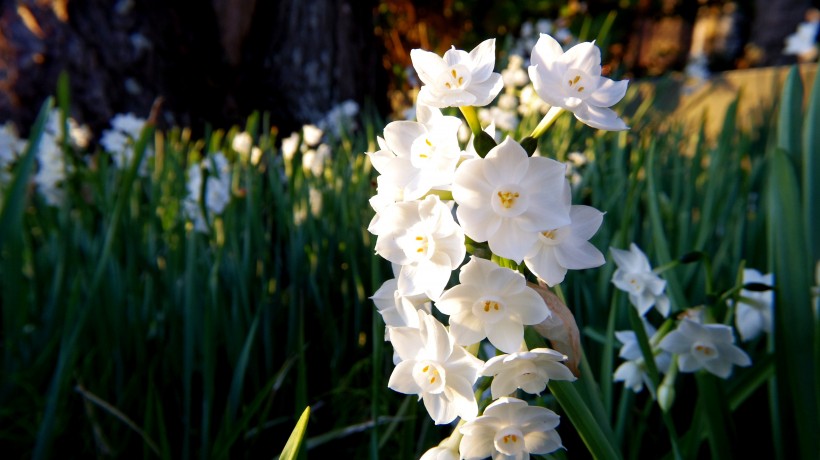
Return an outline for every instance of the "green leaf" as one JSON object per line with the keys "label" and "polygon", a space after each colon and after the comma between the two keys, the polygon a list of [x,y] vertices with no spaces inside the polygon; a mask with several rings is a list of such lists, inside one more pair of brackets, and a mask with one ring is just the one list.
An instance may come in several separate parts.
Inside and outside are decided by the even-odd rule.
{"label": "green leaf", "polygon": [[22,217],[26,199],[26,191],[29,183],[29,179],[33,171],[39,145],[49,113],[54,101],[49,97],[43,104],[33,127],[25,153],[16,168],[14,174],[14,178],[3,201],[3,207],[0,213],[0,249],[10,235],[16,235],[21,231]]}
{"label": "green leaf", "polygon": [[280,460],[292,460],[296,458],[298,454],[305,434],[310,413],[310,406],[307,406],[300,417],[285,445],[283,450],[279,457]]}
{"label": "green leaf", "polygon": [[803,93],[803,89],[798,68],[794,65],[788,73],[781,95],[780,106],[777,127],[777,146],[782,149],[788,152],[791,158],[796,159],[800,159],[800,147]]}
{"label": "green leaf", "polygon": [[802,179],[803,193],[803,204],[804,208],[807,242],[811,259],[816,264],[820,259],[820,241],[815,237],[810,236],[820,234],[820,188],[820,128],[820,78],[820,71],[816,73],[809,100],[805,118],[803,152],[803,175]]}
{"label": "green leaf", "polygon": [[601,460],[606,459],[620,459],[621,455],[610,443],[590,410],[584,402],[573,383],[565,381],[557,381],[551,380],[548,384],[550,390],[561,406],[594,458]]}
{"label": "green leaf", "polygon": [[781,422],[794,426],[795,430],[783,430],[784,444],[787,450],[797,448],[803,458],[816,458],[820,443],[817,434],[820,430],[820,418],[818,418],[816,368],[818,364],[814,346],[815,322],[810,294],[812,268],[807,258],[801,202],[796,173],[788,155],[783,149],[776,149],[768,158],[769,172],[766,189],[767,205],[768,243],[776,286],[775,293],[774,322],[775,354],[784,358],[776,360],[776,371]]}

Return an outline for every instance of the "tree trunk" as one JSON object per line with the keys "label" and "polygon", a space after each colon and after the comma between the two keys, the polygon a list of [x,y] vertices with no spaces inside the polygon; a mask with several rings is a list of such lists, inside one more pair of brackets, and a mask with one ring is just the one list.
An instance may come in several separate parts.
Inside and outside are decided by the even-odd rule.
{"label": "tree trunk", "polygon": [[373,101],[384,108],[386,77],[380,64],[381,52],[373,33],[373,9],[376,1],[328,0],[261,2],[254,0],[213,0],[209,3],[193,0],[17,0],[0,0],[0,122],[13,119],[22,130],[30,125],[42,101],[53,93],[59,72],[66,70],[71,78],[73,116],[98,131],[105,128],[113,114],[129,112],[145,117],[156,97],[164,97],[163,123],[201,128],[206,122],[218,127],[241,122],[253,110],[271,111],[272,121],[285,131],[318,119],[334,105],[348,99]]}

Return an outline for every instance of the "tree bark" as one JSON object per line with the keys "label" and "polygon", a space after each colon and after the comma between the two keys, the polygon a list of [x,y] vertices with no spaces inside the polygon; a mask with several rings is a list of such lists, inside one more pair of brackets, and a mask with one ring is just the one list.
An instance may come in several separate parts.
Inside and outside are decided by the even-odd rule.
{"label": "tree bark", "polygon": [[105,128],[113,114],[129,112],[146,117],[154,100],[161,96],[165,101],[162,122],[168,125],[183,125],[201,129],[205,123],[219,127],[241,122],[253,110],[271,111],[273,123],[286,131],[318,119],[334,105],[348,99],[385,106],[386,76],[380,64],[381,49],[373,34],[373,9],[376,1],[328,0],[261,2],[254,0],[213,0],[209,3],[195,0],[0,0],[0,123],[12,119],[22,130],[31,124],[43,100],[54,92],[56,81],[62,69],[67,71],[71,80],[73,116],[98,131]]}

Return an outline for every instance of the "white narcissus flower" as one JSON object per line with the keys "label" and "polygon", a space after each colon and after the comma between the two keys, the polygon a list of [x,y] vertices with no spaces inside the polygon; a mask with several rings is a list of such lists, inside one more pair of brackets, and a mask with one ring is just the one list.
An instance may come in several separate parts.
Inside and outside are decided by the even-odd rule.
{"label": "white narcissus flower", "polygon": [[[129,167],[132,161],[134,154],[134,147],[147,121],[130,113],[115,115],[111,121],[111,129],[104,131],[100,140],[100,144],[105,150],[111,154],[114,164],[117,169],[125,169]],[[145,156],[140,165],[138,171],[141,176],[145,176],[149,173],[146,158],[153,156],[153,149],[150,145],[146,147]]]}
{"label": "white narcissus flower", "polygon": [[684,318],[679,324],[677,328],[665,336],[658,346],[662,349],[678,355],[678,364],[680,372],[694,372],[702,368],[724,379],[730,376],[733,365],[744,366],[749,366],[751,361],[748,355],[734,344],[734,338],[731,327],[721,324],[701,324]]}
{"label": "white narcissus flower", "polygon": [[495,61],[495,39],[487,39],[469,53],[453,48],[445,52],[443,58],[431,52],[419,49],[412,50],[410,54],[413,65],[423,85],[417,100],[427,105],[441,108],[463,106],[484,106],[490,103],[499,93],[503,87],[501,74],[493,72]]}
{"label": "white narcissus flower", "polygon": [[601,75],[601,56],[599,48],[592,42],[585,42],[575,45],[564,53],[560,44],[548,34],[541,34],[532,52],[531,65],[528,69],[535,90],[543,100],[553,106],[572,111],[578,120],[594,128],[605,130],[627,130],[627,126],[610,107],[622,99],[626,92],[628,81],[614,81]]}
{"label": "white narcissus flower", "polygon": [[[183,209],[186,216],[194,222],[194,228],[198,231],[203,232],[207,231],[206,216],[203,215],[201,202],[205,201],[204,207],[209,216],[222,214],[231,198],[231,167],[226,158],[220,151],[202,160],[202,166],[198,164],[191,165],[188,170],[187,195],[183,203]],[[208,172],[205,184],[204,198],[202,192],[202,167]]]}
{"label": "white narcissus flower", "polygon": [[491,457],[495,460],[506,459],[528,459],[531,454],[545,454],[563,447],[560,437],[555,429],[559,423],[559,416],[547,408],[528,405],[524,400],[508,397],[502,397],[488,406],[481,416],[464,424],[459,430],[463,435],[459,448],[462,459],[475,460]]}
{"label": "white narcissus flower", "polygon": [[442,446],[437,446],[428,450],[421,456],[419,460],[459,460],[459,455],[458,451]]}
{"label": "white narcissus flower", "polygon": [[481,375],[493,377],[491,388],[492,399],[496,399],[512,393],[519,388],[527,393],[539,395],[544,391],[549,380],[562,380],[573,381],[577,379],[569,369],[561,362],[566,360],[567,356],[548,348],[537,348],[529,351],[496,356],[488,360],[481,371]]}
{"label": "white narcissus flower", "polygon": [[408,121],[393,121],[385,127],[383,140],[379,140],[380,151],[368,154],[373,167],[393,186],[402,191],[403,199],[408,201],[419,199],[433,188],[449,188],[452,182],[454,173],[462,152],[458,140],[457,134],[461,121],[458,117],[442,116],[438,109],[424,107],[425,111],[419,110],[419,119],[425,119],[427,123]]}
{"label": "white narcissus flower", "polygon": [[485,158],[471,159],[462,163],[456,171],[452,192],[455,200],[458,204],[457,215],[466,235],[478,242],[488,242],[492,252],[502,257],[521,263],[538,239],[541,231],[571,224],[569,215],[570,205],[566,197],[570,192],[568,183],[564,175],[566,166],[554,160],[541,157],[528,157],[523,147],[508,137],[500,144],[490,150]]}
{"label": "white narcissus flower", "polygon": [[451,271],[457,268],[463,261],[466,254],[463,231],[453,218],[449,207],[436,196],[432,195],[420,201],[398,203],[386,207],[373,218],[367,230],[378,236],[375,248],[377,253],[389,261],[402,266],[398,279],[398,288],[402,296],[422,294],[433,300],[438,298],[449,280]]}
{"label": "white narcissus flower", "polygon": [[389,379],[388,387],[400,393],[419,395],[435,424],[446,424],[452,422],[457,416],[467,421],[477,417],[478,409],[473,387],[483,362],[456,344],[444,326],[432,316],[419,310],[419,328],[399,327],[390,328],[391,342],[400,360]]}
{"label": "white narcissus flower", "polygon": [[[740,299],[735,308],[735,324],[742,340],[747,341],[755,338],[763,332],[770,333],[772,328],[772,312],[774,300],[774,294],[772,290],[761,292],[742,289],[740,293]],[[743,284],[756,283],[773,286],[774,281],[772,273],[764,275],[753,269],[743,269]]]}
{"label": "white narcissus flower", "polygon": [[551,287],[561,283],[564,279],[568,269],[576,270],[597,267],[605,263],[604,256],[597,248],[587,241],[596,233],[603,221],[603,213],[592,207],[579,205],[573,205],[570,211],[571,223],[567,226],[547,230],[540,232],[538,239],[528,255],[524,258],[524,262],[531,271]]}
{"label": "white narcissus flower", "polygon": [[431,305],[425,295],[407,296],[401,295],[398,289],[398,280],[394,278],[384,282],[371,298],[374,302],[386,325],[393,327],[413,327],[418,328],[418,318],[417,311],[422,310],[429,314],[431,311]]}
{"label": "white narcissus flower", "polygon": [[[631,389],[636,393],[640,392],[645,384],[649,386],[649,378],[646,370],[645,361],[635,332],[631,330],[615,331],[616,338],[623,344],[618,356],[626,360],[614,371],[613,381],[623,381],[625,386]],[[663,374],[667,372],[671,363],[671,353],[662,350],[660,353],[655,354],[655,362],[659,373]],[[651,324],[644,320],[643,322],[646,333],[650,339],[650,343],[655,342],[658,338],[656,337],[657,331]]]}
{"label": "white narcissus flower", "polygon": [[527,285],[523,275],[507,268],[500,267],[491,261],[474,257],[462,267],[459,276],[460,284],[446,291],[435,303],[438,310],[450,316],[449,322],[452,334],[456,342],[462,345],[470,345],[487,338],[498,349],[508,353],[514,353],[519,350],[524,338],[524,325],[539,324],[550,315],[550,311],[538,293]]}
{"label": "white narcissus flower", "polygon": [[670,303],[668,298],[664,293],[666,282],[653,272],[647,257],[635,244],[631,243],[629,251],[613,248],[609,248],[618,267],[613,275],[612,282],[619,289],[628,293],[630,301],[638,310],[639,314],[643,316],[653,305],[665,317],[669,315]]}

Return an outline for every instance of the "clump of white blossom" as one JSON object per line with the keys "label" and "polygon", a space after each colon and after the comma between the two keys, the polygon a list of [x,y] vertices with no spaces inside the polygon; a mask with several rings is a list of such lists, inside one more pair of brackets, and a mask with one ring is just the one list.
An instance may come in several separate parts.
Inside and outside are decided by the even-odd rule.
{"label": "clump of white blossom", "polygon": [[[463,419],[452,436],[425,453],[423,458],[526,458],[531,454],[545,454],[563,447],[555,429],[560,418],[550,410],[513,397],[520,391],[540,395],[551,380],[576,380],[565,363],[569,357],[550,348],[528,348],[524,329],[552,320],[553,312],[542,296],[526,281],[524,270],[551,287],[562,282],[567,271],[601,266],[605,261],[600,251],[588,241],[600,227],[604,214],[588,206],[573,206],[566,165],[546,156],[535,156],[509,134],[518,128],[519,92],[533,77],[539,82],[531,96],[542,100],[533,111],[545,115],[546,125],[562,111],[572,112],[580,120],[600,129],[621,130],[627,126],[609,108],[622,96],[627,82],[614,82],[600,75],[600,55],[589,42],[563,55],[550,44],[547,50],[533,49],[533,66],[525,70],[525,59],[513,56],[503,73],[495,72],[495,40],[490,38],[469,52],[451,48],[442,57],[424,50],[411,50],[413,65],[422,85],[412,120],[391,122],[377,140],[378,150],[366,153],[378,174],[376,195],[369,201],[376,213],[367,229],[377,237],[376,253],[393,263],[396,278],[386,281],[372,297],[386,324],[386,337],[393,346],[395,367],[388,386],[402,393],[418,395],[436,425]],[[475,396],[475,384],[479,375],[492,379],[490,399],[494,401],[481,412]],[[585,88],[569,87],[554,72],[572,72],[570,86],[580,82]],[[459,107],[466,121],[440,112],[447,107]],[[458,270],[458,283],[448,288],[454,270]],[[493,261],[473,253],[475,247],[484,255],[493,253]],[[499,98],[497,107],[476,111]],[[447,322],[440,322],[430,311],[445,315]],[[550,43],[551,38],[541,34],[537,43]],[[485,363],[480,350],[491,350]],[[543,127],[533,133],[536,138],[547,128]]]}

